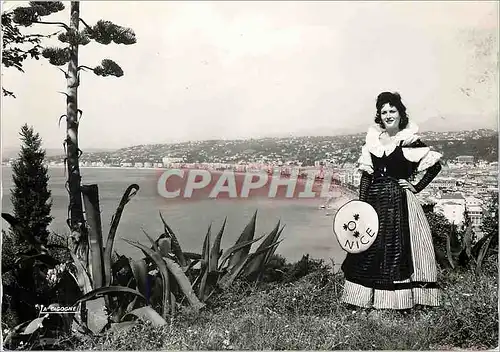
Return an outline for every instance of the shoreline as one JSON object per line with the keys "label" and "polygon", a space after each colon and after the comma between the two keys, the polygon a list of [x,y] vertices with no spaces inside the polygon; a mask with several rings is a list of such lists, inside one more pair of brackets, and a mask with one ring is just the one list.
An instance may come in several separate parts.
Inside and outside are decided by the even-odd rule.
{"label": "shoreline", "polygon": [[[163,170],[168,168],[156,168],[150,167],[152,168],[140,167],[127,167],[107,166],[81,166],[78,168],[83,169],[112,169],[133,170]],[[65,165],[45,165],[50,169],[65,169]],[[2,167],[8,168],[12,168],[12,165],[2,165]]]}

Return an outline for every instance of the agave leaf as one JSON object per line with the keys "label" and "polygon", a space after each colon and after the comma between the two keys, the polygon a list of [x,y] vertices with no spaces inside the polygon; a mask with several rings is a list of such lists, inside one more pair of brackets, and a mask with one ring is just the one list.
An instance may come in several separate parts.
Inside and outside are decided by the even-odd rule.
{"label": "agave leaf", "polygon": [[76,282],[80,288],[81,291],[85,294],[86,294],[92,291],[92,284],[89,276],[83,264],[77,256],[72,252],[70,252],[73,262],[76,268]]}
{"label": "agave leaf", "polygon": [[[241,244],[249,241],[254,238],[256,223],[257,210],[256,210],[250,221],[245,228],[236,242],[235,245]],[[245,246],[240,249],[234,252],[230,259],[229,258],[229,263],[228,267],[231,268],[237,265],[241,262],[245,260],[250,251],[250,246]]]}
{"label": "agave leaf", "polygon": [[[265,263],[267,263],[274,254],[277,248],[277,246],[275,246],[270,249],[271,250],[267,253],[264,264]],[[274,240],[276,240],[273,242],[277,242],[279,239],[279,238],[285,227],[285,225],[283,225],[283,226],[279,231],[276,236]]]}
{"label": "agave leaf", "polygon": [[200,273],[196,278],[191,285],[192,288],[194,288],[203,277],[205,271],[203,270],[204,271],[200,271]]}
{"label": "agave leaf", "polygon": [[141,229],[150,242],[154,251],[159,253],[159,248],[157,244],[147,232],[142,228]]}
{"label": "agave leaf", "polygon": [[472,236],[473,232],[472,228],[472,224],[469,224],[467,228],[464,236],[464,240],[465,250],[468,257],[471,258],[472,256]]}
{"label": "agave leaf", "polygon": [[221,228],[214,241],[214,243],[210,254],[209,265],[209,272],[212,272],[217,271],[218,267],[218,263],[222,253],[221,252],[220,246],[221,244],[221,240],[225,227],[227,221],[227,217],[226,217]]}
{"label": "agave leaf", "polygon": [[135,317],[149,321],[155,326],[162,326],[167,324],[164,318],[161,317],[153,308],[149,306],[138,308],[128,313],[122,318],[122,322],[127,322],[127,319],[131,318],[135,316]]}
{"label": "agave leaf", "polygon": [[[98,186],[95,184],[90,185],[82,185],[81,188],[87,223],[88,223],[88,233],[91,258],[91,272],[94,288],[102,287],[105,284],[106,280],[104,276],[103,249],[102,227],[101,223]],[[111,276],[111,266],[109,266],[108,271],[109,276]]]}
{"label": "agave leaf", "polygon": [[268,254],[280,244],[284,240],[279,240],[260,250],[257,250],[252,258],[248,260],[248,262],[242,275],[246,276],[250,276],[257,275],[258,278],[262,274],[264,266],[266,263],[265,259]]}
{"label": "agave leaf", "polygon": [[455,267],[452,254],[451,245],[451,236],[448,232],[446,238],[446,253],[448,261],[451,267],[454,269]]}
{"label": "agave leaf", "polygon": [[182,269],[176,262],[168,258],[163,258],[169,270],[175,278],[179,286],[191,305],[196,309],[201,309],[205,305],[200,302],[194,293],[192,286]]}
{"label": "agave leaf", "polygon": [[194,267],[194,266],[200,262],[200,260],[191,260],[188,265],[189,266],[183,267],[183,270],[186,274],[186,272],[190,272],[188,271]]}
{"label": "agave leaf", "polygon": [[486,256],[488,249],[489,249],[492,238],[491,236],[490,236],[482,246],[479,253],[477,258],[477,262],[475,272],[478,273],[480,272],[483,261]]}
{"label": "agave leaf", "polygon": [[161,238],[160,240],[159,238],[158,245],[160,254],[164,257],[167,257],[171,251],[171,239],[169,238]]}
{"label": "agave leaf", "polygon": [[207,281],[209,271],[208,267],[204,267],[202,270],[201,281],[198,292],[198,295],[201,301],[204,301]]}
{"label": "agave leaf", "polygon": [[478,256],[481,249],[484,244],[488,239],[492,235],[486,235],[480,238],[474,245],[472,248],[472,255],[476,257]]}
{"label": "agave leaf", "polygon": [[212,224],[210,224],[206,235],[204,241],[202,251],[202,255],[203,259],[201,265],[201,270],[203,273],[199,290],[199,297],[203,302],[205,291],[206,283],[208,275],[210,264],[210,242],[211,228]]}
{"label": "agave leaf", "polygon": [[231,270],[227,272],[221,280],[220,284],[222,288],[226,288],[230,286],[233,282],[242,272],[245,268],[255,257],[268,250],[270,247],[279,245],[275,243],[269,246],[250,254],[236,266]]}
{"label": "agave leaf", "polygon": [[450,265],[449,262],[448,258],[444,251],[443,251],[439,249],[435,248],[435,252],[436,260],[440,266],[444,267],[448,267]]}
{"label": "agave leaf", "polygon": [[152,259],[156,265],[159,271],[162,278],[162,284],[163,290],[162,297],[162,301],[163,317],[165,318],[169,311],[170,290],[168,269],[163,259],[160,254],[145,246],[139,243],[124,239],[128,243],[142,250],[144,254]]}
{"label": "agave leaf", "polygon": [[137,302],[137,298],[136,296],[133,300],[128,303],[126,308],[125,311],[125,312],[129,312],[132,311],[134,306],[135,306]]}
{"label": "agave leaf", "polygon": [[159,211],[160,217],[164,226],[164,231],[169,235],[171,239],[171,243],[172,251],[178,259],[181,266],[183,267],[187,266],[187,262],[183,252],[179,243],[176,236],[172,230],[168,225],[164,219],[161,213]]}
{"label": "agave leaf", "polygon": [[458,236],[455,225],[451,225],[452,228],[450,234],[450,247],[452,255],[454,259],[458,257],[460,254],[462,250],[462,245]]}
{"label": "agave leaf", "polygon": [[176,302],[176,298],[173,292],[172,291],[170,295],[171,309],[171,314],[174,315],[176,314],[176,307],[177,303]]}
{"label": "agave leaf", "polygon": [[149,304],[150,296],[149,276],[146,261],[143,259],[136,261],[129,259],[130,266],[137,284],[137,288],[140,293],[146,297],[147,304]]}
{"label": "agave leaf", "polygon": [[105,285],[108,286],[111,284],[111,277],[112,279],[111,268],[112,260],[111,260],[113,248],[114,241],[118,227],[125,205],[135,196],[138,191],[140,187],[136,184],[131,184],[126,190],[123,195],[115,213],[112,218],[111,223],[110,229],[108,235],[104,253],[104,260],[103,258],[104,265]]}
{"label": "agave leaf", "polygon": [[263,252],[254,258],[247,266],[245,270],[245,275],[247,276],[256,273],[260,272],[265,263],[265,260],[267,255],[273,247],[268,247],[275,242],[275,238],[278,233],[280,223],[279,220],[275,227],[264,239],[258,247],[257,252],[267,247],[269,248],[268,250]]}
{"label": "agave leaf", "polygon": [[159,237],[158,237],[155,242],[158,246],[160,240],[163,239],[170,239],[170,236],[164,232],[162,233],[161,233]]}
{"label": "agave leaf", "polygon": [[210,224],[207,231],[204,241],[202,251],[202,255],[203,261],[202,265],[208,267],[209,265],[209,261],[210,257],[209,253],[210,249],[210,245],[211,229],[212,224]]}
{"label": "agave leaf", "polygon": [[236,252],[242,249],[243,248],[248,247],[248,252],[252,244],[258,241],[264,237],[265,236],[261,236],[257,238],[246,242],[244,242],[237,244],[230,248],[225,251],[220,259],[219,268],[222,268],[223,265],[228,258]]}
{"label": "agave leaf", "polygon": [[12,329],[9,332],[5,338],[3,342],[3,346],[1,347],[9,346],[10,343],[12,339],[20,334],[31,322],[32,321],[26,321],[16,326]]}
{"label": "agave leaf", "polygon": [[201,254],[197,253],[187,252],[183,252],[183,256],[184,255],[186,259],[197,260],[201,260],[203,258]]}
{"label": "agave leaf", "polygon": [[464,266],[466,266],[471,260],[475,263],[475,259],[472,256],[472,232],[473,234],[472,228],[472,224],[469,224],[466,229],[462,239],[461,250],[461,251],[458,257],[458,261],[459,265]]}
{"label": "agave leaf", "polygon": [[146,302],[146,298],[137,290],[122,286],[110,286],[106,287],[102,287],[94,290],[84,295],[77,300],[74,305],[91,300],[98,297],[108,295],[128,294],[132,294],[141,298]]}
{"label": "agave leaf", "polygon": [[20,334],[21,335],[28,335],[32,334],[41,327],[42,327],[43,322],[49,315],[47,314],[43,316],[35,319],[31,321],[28,325]]}

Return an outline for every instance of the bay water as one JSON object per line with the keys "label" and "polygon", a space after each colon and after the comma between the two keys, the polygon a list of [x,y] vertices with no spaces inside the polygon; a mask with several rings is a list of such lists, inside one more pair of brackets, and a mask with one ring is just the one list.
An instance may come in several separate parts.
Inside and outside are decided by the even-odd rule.
{"label": "bay water", "polygon": [[[223,250],[232,246],[257,209],[256,237],[269,233],[279,220],[285,227],[281,236],[283,240],[275,251],[291,262],[299,260],[304,254],[308,254],[313,258],[322,259],[329,263],[333,260],[337,271],[345,256],[336,239],[332,229],[333,221],[332,210],[320,209],[320,205],[324,204],[325,199],[272,199],[265,197],[250,199],[229,199],[177,200],[162,198],[157,191],[157,180],[161,171],[149,169],[119,168],[81,168],[82,184],[97,184],[99,188],[101,215],[104,237],[108,234],[111,219],[126,188],[133,183],[140,185],[140,190],[125,207],[118,229],[114,249],[119,253],[135,258],[142,257],[142,253],[122,239],[136,240],[145,244],[149,244],[143,230],[156,239],[164,230],[159,214],[159,210],[176,235],[184,251],[201,253],[202,244],[208,228],[212,223],[212,235],[217,234],[226,216],[227,222],[221,245]],[[49,228],[59,234],[69,234],[66,222],[68,215],[68,194],[65,188],[66,177],[64,167],[50,167],[49,172],[50,178],[49,185],[53,199],[52,213],[54,219]],[[2,167],[2,212],[12,213],[12,205],[10,199],[10,190],[13,186],[11,167]],[[3,219],[3,228],[9,226]],[[252,251],[258,246],[258,242],[253,245]]]}

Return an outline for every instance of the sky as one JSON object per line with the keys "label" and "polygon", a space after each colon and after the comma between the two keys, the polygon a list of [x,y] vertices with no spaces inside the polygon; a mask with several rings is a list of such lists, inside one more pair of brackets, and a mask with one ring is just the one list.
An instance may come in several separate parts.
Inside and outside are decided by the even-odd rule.
{"label": "sky", "polygon": [[[129,46],[112,44],[106,46],[95,43],[80,48],[80,64],[94,67],[104,58],[114,59],[126,73],[121,78],[96,76],[90,72],[82,72],[78,104],[83,113],[79,131],[80,148],[118,148],[140,144],[163,143],[208,139],[256,138],[268,136],[309,135],[329,135],[365,131],[374,120],[376,96],[383,91],[399,91],[411,117],[422,129],[439,131],[484,128],[497,129],[498,107],[498,1],[423,2],[357,2],[351,1],[289,2],[253,1],[239,2],[107,1],[81,1],[81,16],[89,25],[103,19],[134,29],[138,43]],[[66,126],[58,126],[58,117],[65,113],[65,80],[62,72],[43,59],[25,61],[25,73],[2,68],[2,85],[16,94],[17,98],[2,98],[2,146],[7,149],[19,145],[18,132],[23,123],[31,124],[43,139],[45,148],[61,148]],[[69,22],[69,2],[64,2],[67,9],[44,19]],[[55,27],[35,24],[29,31],[53,32]],[[8,9],[23,3],[7,1],[2,4]]]}

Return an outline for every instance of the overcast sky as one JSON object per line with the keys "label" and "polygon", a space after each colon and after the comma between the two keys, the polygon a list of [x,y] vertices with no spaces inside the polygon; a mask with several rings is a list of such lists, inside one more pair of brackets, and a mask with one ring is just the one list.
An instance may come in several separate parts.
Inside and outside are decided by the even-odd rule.
{"label": "overcast sky", "polygon": [[[436,2],[325,2],[166,2],[129,1],[91,2],[82,1],[81,16],[90,25],[103,18],[134,29],[138,43],[130,46],[90,44],[80,49],[80,65],[95,66],[104,58],[114,59],[126,72],[122,78],[102,77],[83,72],[79,92],[79,106],[83,111],[80,132],[80,148],[116,148],[138,144],[159,143],[200,139],[222,139],[285,135],[326,135],[348,131],[362,132],[373,122],[376,95],[385,90],[400,92],[412,118],[424,130],[453,130],[471,128],[497,128],[498,104],[498,2]],[[2,85],[15,92],[17,99],[2,98],[2,142],[4,148],[18,146],[18,130],[25,121],[33,126],[43,136],[45,148],[61,148],[66,126],[57,127],[58,117],[65,113],[65,97],[57,91],[65,91],[66,83],[62,73],[46,61],[26,61],[24,75],[13,69],[2,69]],[[68,21],[70,3],[64,2],[67,9],[46,19]],[[32,30],[54,31],[54,27],[35,25]],[[9,8],[20,2],[8,2],[4,7]]]}

